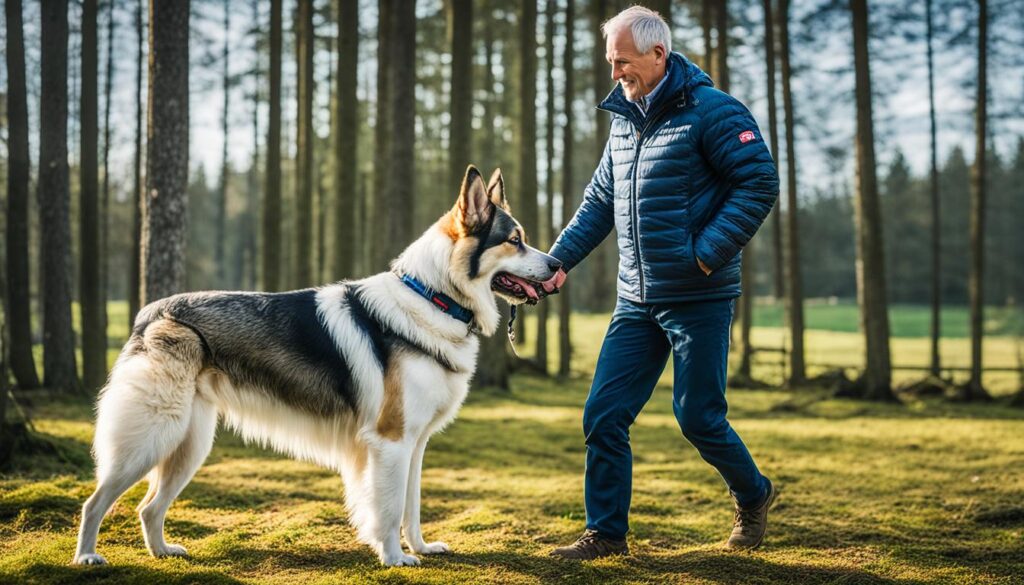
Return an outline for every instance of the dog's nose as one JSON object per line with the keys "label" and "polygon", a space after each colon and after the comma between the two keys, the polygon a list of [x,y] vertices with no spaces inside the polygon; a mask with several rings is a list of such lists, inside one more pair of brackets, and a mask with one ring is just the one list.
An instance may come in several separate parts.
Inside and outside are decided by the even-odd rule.
{"label": "dog's nose", "polygon": [[548,268],[553,272],[557,272],[562,266],[562,262],[557,260],[553,259],[548,262]]}

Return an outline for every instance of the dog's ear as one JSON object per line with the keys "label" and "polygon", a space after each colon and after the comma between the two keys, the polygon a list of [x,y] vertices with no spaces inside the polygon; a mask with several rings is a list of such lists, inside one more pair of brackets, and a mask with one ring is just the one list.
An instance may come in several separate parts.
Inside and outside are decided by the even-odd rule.
{"label": "dog's ear", "polygon": [[483,225],[491,218],[495,208],[489,197],[483,181],[482,176],[475,166],[469,164],[464,178],[456,208],[456,216],[463,225],[470,230]]}
{"label": "dog's ear", "polygon": [[488,183],[487,191],[490,201],[495,205],[510,213],[511,211],[506,198],[503,179],[500,168],[496,168],[491,177]]}

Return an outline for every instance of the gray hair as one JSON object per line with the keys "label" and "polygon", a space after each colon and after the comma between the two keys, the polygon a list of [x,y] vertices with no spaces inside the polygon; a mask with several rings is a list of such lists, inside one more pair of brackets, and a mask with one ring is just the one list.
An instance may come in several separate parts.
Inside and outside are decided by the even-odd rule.
{"label": "gray hair", "polygon": [[638,51],[642,54],[646,54],[653,49],[655,45],[660,44],[665,48],[666,53],[671,52],[671,32],[667,24],[658,12],[641,6],[633,6],[624,10],[604,23],[601,27],[602,34],[605,38],[625,27],[629,27]]}

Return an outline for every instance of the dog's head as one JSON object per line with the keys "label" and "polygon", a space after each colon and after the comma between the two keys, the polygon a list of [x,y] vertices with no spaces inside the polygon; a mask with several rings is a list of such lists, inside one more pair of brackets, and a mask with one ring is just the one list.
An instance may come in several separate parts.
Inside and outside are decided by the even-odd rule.
{"label": "dog's head", "polygon": [[486,186],[477,168],[471,165],[467,169],[457,202],[449,214],[442,220],[444,229],[454,243],[449,267],[451,280],[462,290],[480,290],[482,283],[489,283],[490,290],[511,304],[536,303],[543,294],[539,283],[551,278],[562,264],[556,259],[528,245],[525,230],[511,214],[500,169],[495,171]]}

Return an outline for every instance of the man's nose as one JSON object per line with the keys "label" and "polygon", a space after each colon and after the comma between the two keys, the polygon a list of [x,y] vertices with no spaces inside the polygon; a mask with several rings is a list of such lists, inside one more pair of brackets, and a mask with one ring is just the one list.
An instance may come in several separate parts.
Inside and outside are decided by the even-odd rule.
{"label": "man's nose", "polygon": [[614,66],[613,65],[611,72],[611,77],[613,81],[618,81],[621,76],[622,78],[622,73],[620,69],[618,67]]}

